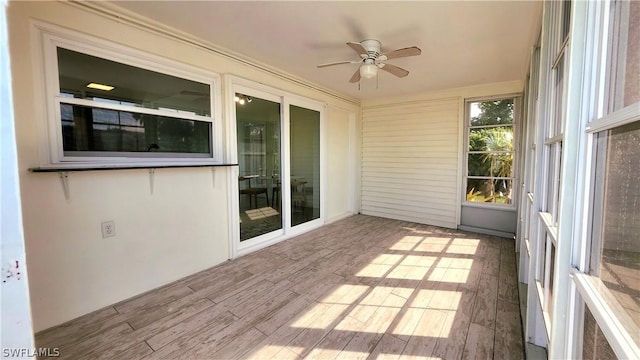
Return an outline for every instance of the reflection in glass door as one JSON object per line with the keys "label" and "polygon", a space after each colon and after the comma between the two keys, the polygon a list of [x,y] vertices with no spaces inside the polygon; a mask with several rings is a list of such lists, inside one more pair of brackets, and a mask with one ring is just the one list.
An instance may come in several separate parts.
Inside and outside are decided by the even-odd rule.
{"label": "reflection in glass door", "polygon": [[282,198],[280,193],[281,185],[281,126],[280,103],[245,95],[237,92],[235,96],[236,109],[237,141],[239,172],[238,180],[239,196],[240,228],[240,242],[265,234],[282,229]]}
{"label": "reflection in glass door", "polygon": [[290,175],[291,217],[291,227],[320,218],[320,112],[296,106],[290,104]]}

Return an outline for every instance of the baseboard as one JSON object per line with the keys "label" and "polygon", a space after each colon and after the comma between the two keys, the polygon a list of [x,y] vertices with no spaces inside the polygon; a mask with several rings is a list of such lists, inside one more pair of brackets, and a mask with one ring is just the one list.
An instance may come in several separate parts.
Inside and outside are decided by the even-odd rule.
{"label": "baseboard", "polygon": [[355,213],[350,212],[346,212],[344,213],[327,219],[326,224],[332,223],[349,217],[355,215]]}
{"label": "baseboard", "polygon": [[484,234],[496,236],[510,239],[514,239],[515,235],[514,233],[505,232],[501,231],[483,228],[475,227],[471,226],[459,225],[458,228],[460,230],[479,233]]}
{"label": "baseboard", "polygon": [[548,358],[547,352],[545,348],[541,347],[538,346],[527,342],[525,346],[525,355],[527,360],[547,360]]}

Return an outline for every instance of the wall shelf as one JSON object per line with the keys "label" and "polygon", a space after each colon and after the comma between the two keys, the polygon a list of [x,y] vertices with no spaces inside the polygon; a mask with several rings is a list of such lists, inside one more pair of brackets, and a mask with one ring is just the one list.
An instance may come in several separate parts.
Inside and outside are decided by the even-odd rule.
{"label": "wall shelf", "polygon": [[139,169],[149,169],[172,168],[182,168],[205,167],[225,167],[238,166],[237,162],[236,164],[195,164],[173,165],[133,165],[115,166],[107,165],[103,166],[85,167],[58,166],[56,167],[37,167],[29,168],[28,170],[35,173],[46,172],[67,172],[90,171],[122,170]]}
{"label": "wall shelf", "polygon": [[227,167],[238,166],[237,162],[236,164],[190,164],[168,165],[146,165],[142,164],[138,165],[111,165],[88,167],[73,167],[69,166],[47,167],[36,167],[27,169],[31,172],[36,173],[58,173],[66,201],[70,200],[69,184],[68,175],[69,172],[104,171],[140,169],[145,169],[149,171],[149,180],[150,194],[153,196],[155,179],[155,170],[165,168],[195,168],[210,167],[212,172],[212,184],[215,189],[215,168],[220,167]]}

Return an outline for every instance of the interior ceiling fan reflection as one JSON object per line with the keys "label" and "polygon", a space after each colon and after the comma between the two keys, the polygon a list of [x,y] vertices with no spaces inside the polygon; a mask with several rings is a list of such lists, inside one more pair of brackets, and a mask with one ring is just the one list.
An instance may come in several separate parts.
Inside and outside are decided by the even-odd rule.
{"label": "interior ceiling fan reflection", "polygon": [[357,60],[348,60],[329,63],[318,65],[319,68],[345,64],[361,64],[349,81],[354,84],[362,79],[360,78],[369,79],[376,77],[379,69],[386,71],[398,77],[406,77],[410,72],[400,67],[385,63],[388,60],[405,57],[420,55],[421,51],[418,47],[414,46],[395,50],[387,53],[381,54],[381,45],[380,41],[373,39],[368,39],[360,42],[347,42],[346,44],[359,54],[361,59]]}

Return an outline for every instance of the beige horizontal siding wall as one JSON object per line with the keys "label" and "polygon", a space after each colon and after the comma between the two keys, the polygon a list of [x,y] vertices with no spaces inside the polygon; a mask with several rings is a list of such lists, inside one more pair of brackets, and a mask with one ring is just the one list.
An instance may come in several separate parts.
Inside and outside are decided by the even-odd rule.
{"label": "beige horizontal siding wall", "polygon": [[456,228],[458,186],[459,122],[459,98],[426,100],[405,104],[382,105],[363,107],[362,120],[362,195],[361,212],[364,214],[404,220],[452,228]]}

